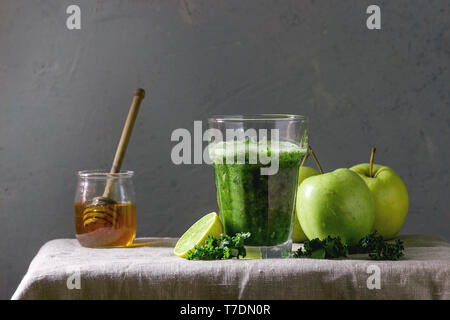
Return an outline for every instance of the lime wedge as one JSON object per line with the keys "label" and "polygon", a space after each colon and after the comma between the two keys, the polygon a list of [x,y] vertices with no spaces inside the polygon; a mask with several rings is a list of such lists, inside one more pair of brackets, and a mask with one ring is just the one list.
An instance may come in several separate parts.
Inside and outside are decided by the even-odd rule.
{"label": "lime wedge", "polygon": [[218,214],[213,212],[206,215],[200,219],[187,230],[181,237],[178,241],[174,248],[174,254],[182,258],[185,258],[190,250],[194,249],[196,245],[203,245],[206,239],[210,235],[219,238],[221,233],[223,233],[223,229]]}

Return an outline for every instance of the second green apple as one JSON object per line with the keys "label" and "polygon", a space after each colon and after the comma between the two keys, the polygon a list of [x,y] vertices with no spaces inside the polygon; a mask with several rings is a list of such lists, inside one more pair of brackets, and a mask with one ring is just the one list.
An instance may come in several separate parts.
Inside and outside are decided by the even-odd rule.
{"label": "second green apple", "polygon": [[373,164],[366,163],[353,166],[350,170],[358,173],[365,182],[372,193],[375,201],[376,212],[373,229],[377,230],[377,233],[387,239],[392,239],[398,234],[403,225],[407,215],[409,204],[408,192],[401,178],[397,175],[395,171],[389,167]]}

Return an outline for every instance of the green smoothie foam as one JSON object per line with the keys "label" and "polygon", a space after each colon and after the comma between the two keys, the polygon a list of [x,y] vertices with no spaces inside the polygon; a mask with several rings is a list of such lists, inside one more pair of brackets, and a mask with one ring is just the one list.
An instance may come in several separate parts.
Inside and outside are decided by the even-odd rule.
{"label": "green smoothie foam", "polygon": [[[240,232],[251,232],[251,237],[245,241],[248,246],[272,246],[282,244],[289,240],[289,236],[292,228],[295,199],[297,188],[299,166],[306,153],[306,149],[302,149],[298,145],[288,142],[280,142],[276,145],[266,141],[263,149],[261,143],[247,140],[240,142],[223,142],[211,144],[209,148],[211,158],[214,168],[217,198],[220,215],[225,233],[231,235]],[[271,175],[261,175],[261,168],[270,166],[261,156],[260,149],[265,151],[262,153],[278,159],[278,173]],[[239,158],[245,158],[245,163],[236,163]],[[227,162],[227,157],[235,160],[234,163]]]}

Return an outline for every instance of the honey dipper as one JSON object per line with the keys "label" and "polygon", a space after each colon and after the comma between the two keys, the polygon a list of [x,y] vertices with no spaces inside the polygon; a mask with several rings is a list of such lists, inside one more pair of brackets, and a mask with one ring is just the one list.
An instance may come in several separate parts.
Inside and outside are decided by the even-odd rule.
{"label": "honey dipper", "polygon": [[[82,216],[84,228],[88,231],[92,230],[92,231],[102,227],[110,227],[115,228],[118,220],[117,213],[113,206],[118,203],[112,198],[114,183],[114,177],[108,177],[104,191],[102,196],[98,196],[92,199],[84,210]],[[139,87],[135,92],[125,124],[116,152],[112,167],[111,166],[110,174],[115,174],[119,173],[132,132],[138,113],[140,105],[145,96],[145,91]]]}

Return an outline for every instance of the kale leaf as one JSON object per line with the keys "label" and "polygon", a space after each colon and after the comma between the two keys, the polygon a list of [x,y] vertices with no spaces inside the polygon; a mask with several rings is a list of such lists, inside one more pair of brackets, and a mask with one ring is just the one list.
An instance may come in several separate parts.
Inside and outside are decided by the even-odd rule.
{"label": "kale leaf", "polygon": [[369,258],[373,260],[399,260],[403,255],[404,247],[403,242],[398,238],[394,243],[390,243],[384,240],[382,236],[376,236],[376,230],[363,237],[356,245],[348,246],[342,243],[340,237],[334,238],[329,236],[323,240],[317,239],[319,238],[305,241],[303,249],[299,248],[293,255],[294,258],[308,258],[331,259],[345,257],[349,254],[367,253]]}
{"label": "kale leaf", "polygon": [[395,243],[390,243],[384,240],[382,236],[376,236],[376,230],[367,235],[363,238],[354,246],[349,247],[349,253],[368,253],[370,259],[375,260],[398,260],[404,255],[403,253],[404,247],[403,243],[400,239],[396,239]]}
{"label": "kale leaf", "polygon": [[342,243],[340,237],[334,238],[330,236],[323,240],[316,238],[309,241],[305,241],[303,251],[301,247],[293,254],[294,258],[311,257],[309,258],[329,259],[338,258],[347,256],[347,246]]}
{"label": "kale leaf", "polygon": [[245,239],[249,238],[251,234],[249,233],[236,233],[233,237],[223,234],[220,235],[220,239],[210,236],[206,239],[204,245],[197,245],[193,250],[189,251],[186,258],[189,260],[224,260],[233,258],[246,257],[246,250],[244,244]]}

